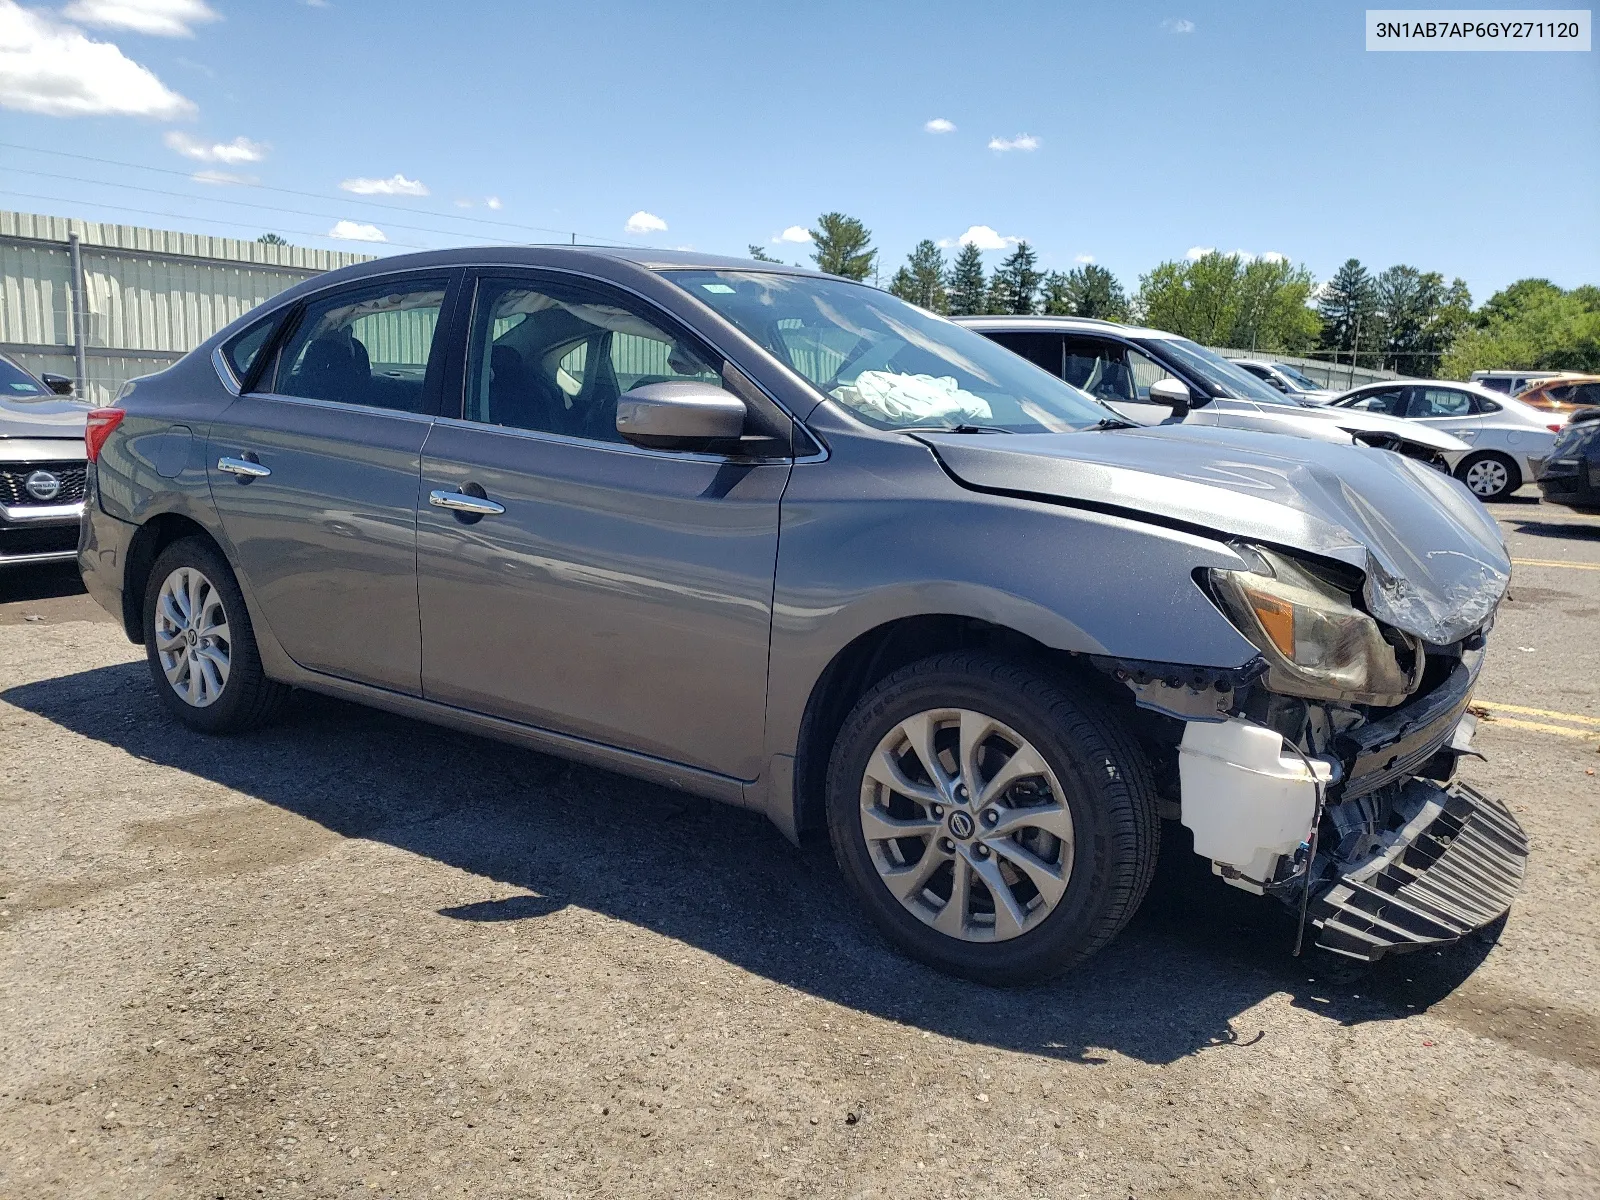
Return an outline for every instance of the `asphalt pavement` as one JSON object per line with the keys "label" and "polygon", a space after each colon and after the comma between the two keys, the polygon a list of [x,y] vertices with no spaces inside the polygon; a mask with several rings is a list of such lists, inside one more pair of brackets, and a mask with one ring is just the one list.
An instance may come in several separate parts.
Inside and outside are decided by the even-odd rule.
{"label": "asphalt pavement", "polygon": [[795,850],[759,817],[535,754],[312,696],[298,699],[282,724],[241,739],[209,739],[181,730],[161,713],[138,648],[83,594],[71,570],[0,576],[0,1197],[513,1196],[1078,1197],[1597,1196],[1600,1181],[1600,520],[1523,497],[1495,507],[1517,562],[1475,701],[1481,721],[1466,779],[1510,802],[1533,842],[1526,885],[1504,926],[1446,950],[1364,967],[1316,954],[1295,959],[1288,915],[1213,879],[1170,825],[1156,887],[1124,936],[1082,970],[1049,985],[1003,992],[953,981],[900,959],[851,910],[826,849]]}

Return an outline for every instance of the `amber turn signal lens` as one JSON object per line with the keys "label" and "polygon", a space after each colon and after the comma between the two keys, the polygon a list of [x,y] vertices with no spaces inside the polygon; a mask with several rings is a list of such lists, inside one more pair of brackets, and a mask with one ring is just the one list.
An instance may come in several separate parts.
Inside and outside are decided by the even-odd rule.
{"label": "amber turn signal lens", "polygon": [[1285,657],[1293,662],[1295,649],[1294,610],[1292,605],[1275,598],[1247,588],[1245,592],[1253,610],[1266,634]]}

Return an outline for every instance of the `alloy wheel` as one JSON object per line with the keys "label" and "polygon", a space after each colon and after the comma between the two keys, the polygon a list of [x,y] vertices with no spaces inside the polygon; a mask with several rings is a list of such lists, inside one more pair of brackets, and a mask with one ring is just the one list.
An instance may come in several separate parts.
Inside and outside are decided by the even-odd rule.
{"label": "alloy wheel", "polygon": [[1069,883],[1074,857],[1073,823],[1063,790],[1044,758],[1026,739],[993,717],[963,708],[923,711],[900,722],[882,739],[868,760],[860,790],[860,822],[865,841],[883,884],[918,920],[951,937],[970,942],[997,942],[1014,938],[1037,926],[1056,908]]}
{"label": "alloy wheel", "polygon": [[196,708],[208,707],[220,698],[229,678],[232,646],[227,616],[219,591],[201,571],[187,566],[175,569],[164,582],[157,597],[155,617],[155,642],[160,665],[171,687],[186,704]]}
{"label": "alloy wheel", "polygon": [[1500,461],[1493,459],[1484,459],[1474,463],[1468,468],[1464,481],[1472,492],[1479,497],[1492,496],[1504,490],[1510,478],[1506,466]]}

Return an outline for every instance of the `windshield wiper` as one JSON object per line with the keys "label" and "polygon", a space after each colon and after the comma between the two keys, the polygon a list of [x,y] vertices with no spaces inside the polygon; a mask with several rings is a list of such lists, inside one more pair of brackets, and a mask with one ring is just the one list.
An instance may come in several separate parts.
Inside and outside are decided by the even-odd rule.
{"label": "windshield wiper", "polygon": [[1140,428],[1139,424],[1120,418],[1102,418],[1093,425],[1086,427],[1086,430],[1108,430],[1130,428]]}
{"label": "windshield wiper", "polygon": [[1011,434],[1011,430],[1000,427],[983,426],[965,423],[952,426],[916,426],[899,428],[897,432],[928,433],[979,434]]}

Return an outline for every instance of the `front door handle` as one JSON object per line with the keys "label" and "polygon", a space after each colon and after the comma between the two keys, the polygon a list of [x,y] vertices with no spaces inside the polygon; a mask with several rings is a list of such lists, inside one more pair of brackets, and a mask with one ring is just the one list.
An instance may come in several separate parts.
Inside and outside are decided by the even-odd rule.
{"label": "front door handle", "polygon": [[220,471],[234,475],[244,482],[254,479],[267,477],[272,474],[271,469],[256,462],[240,458],[225,456],[219,459],[216,468]]}
{"label": "front door handle", "polygon": [[506,511],[505,506],[488,499],[468,494],[461,491],[438,489],[430,492],[429,503],[433,506],[475,516],[496,515],[502,514]]}

